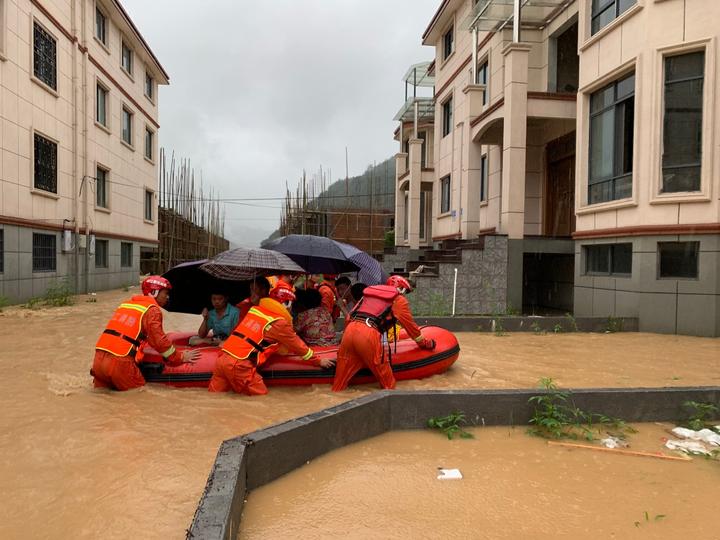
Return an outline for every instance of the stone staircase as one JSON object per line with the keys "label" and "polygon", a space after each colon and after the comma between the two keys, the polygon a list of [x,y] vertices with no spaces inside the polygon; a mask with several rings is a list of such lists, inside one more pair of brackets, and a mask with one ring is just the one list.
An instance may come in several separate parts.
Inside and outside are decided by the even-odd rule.
{"label": "stone staircase", "polygon": [[[386,267],[389,272],[407,277],[421,275],[425,277],[438,277],[440,273],[440,265],[444,263],[454,265],[462,265],[462,251],[468,249],[477,249],[482,250],[484,246],[484,237],[473,240],[443,240],[438,248],[426,248],[419,250],[416,256],[404,261],[397,261],[391,269]],[[393,248],[386,248],[385,255],[394,255],[398,252]]]}

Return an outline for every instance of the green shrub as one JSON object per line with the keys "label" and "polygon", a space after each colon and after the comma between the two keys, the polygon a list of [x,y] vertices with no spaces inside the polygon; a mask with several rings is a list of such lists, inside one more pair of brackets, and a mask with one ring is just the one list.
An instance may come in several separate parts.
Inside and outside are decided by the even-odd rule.
{"label": "green shrub", "polygon": [[65,306],[73,304],[73,290],[66,279],[62,279],[51,282],[48,286],[45,294],[43,298],[45,305],[55,307]]}
{"label": "green shrub", "polygon": [[386,247],[391,248],[395,246],[395,234],[394,230],[389,230],[385,232],[384,239],[384,247]]}
{"label": "green shrub", "polygon": [[436,429],[444,433],[451,441],[455,435],[459,435],[462,438],[475,438],[472,434],[464,430],[461,426],[467,423],[463,412],[455,412],[443,417],[430,417],[427,422],[427,428]]}
{"label": "green shrub", "polygon": [[9,299],[7,297],[0,295],[0,312],[2,312],[4,308],[10,305]]}

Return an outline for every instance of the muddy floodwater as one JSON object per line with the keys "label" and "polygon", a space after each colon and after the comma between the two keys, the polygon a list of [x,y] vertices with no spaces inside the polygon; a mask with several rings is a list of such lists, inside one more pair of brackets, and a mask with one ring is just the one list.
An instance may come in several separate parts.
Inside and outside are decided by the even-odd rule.
{"label": "muddy floodwater", "polygon": [[[117,304],[134,292],[113,291],[97,294],[97,303],[80,296],[74,306],[36,310],[6,308],[0,318],[0,538],[182,538],[189,525],[219,445],[222,440],[351,399],[376,389],[371,384],[334,395],[327,387],[271,388],[268,396],[252,398],[230,395],[212,395],[201,389],[176,389],[154,385],[124,394],[93,390],[89,373],[95,342]],[[462,350],[459,360],[449,373],[421,381],[399,382],[399,389],[438,388],[522,388],[535,386],[540,377],[551,376],[563,387],[718,385],[720,378],[720,340],[644,334],[493,335],[468,333],[458,335]],[[166,313],[165,330],[197,330],[201,318]]]}
{"label": "muddy floodwater", "polygon": [[[658,539],[695,538],[712,539],[720,537],[717,501],[720,497],[720,463],[700,458],[687,462],[604,453],[600,451],[549,446],[544,439],[527,436],[524,428],[471,428],[476,439],[448,441],[444,436],[426,431],[392,432],[336,450],[249,494],[242,517],[240,539],[282,538],[431,538],[494,539],[577,538]],[[662,426],[641,423],[629,440],[632,449],[662,451],[662,438],[669,436]],[[437,480],[438,467],[460,469],[463,479]]]}

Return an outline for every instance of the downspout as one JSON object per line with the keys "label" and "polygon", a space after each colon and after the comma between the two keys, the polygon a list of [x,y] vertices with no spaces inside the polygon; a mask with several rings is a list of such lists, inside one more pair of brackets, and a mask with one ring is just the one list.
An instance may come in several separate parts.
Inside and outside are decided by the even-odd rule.
{"label": "downspout", "polygon": [[89,97],[87,89],[88,56],[87,41],[87,16],[86,1],[81,1],[81,39],[80,43],[83,47],[82,58],[82,96],[83,116],[84,120],[83,125],[83,168],[82,166],[84,185],[84,226],[86,239],[84,285],[84,292],[89,293],[90,236],[89,223],[89,203],[90,179],[88,173],[88,103]]}
{"label": "downspout", "polygon": [[459,199],[459,208],[458,231],[460,238],[462,238],[462,230],[463,208],[462,190],[463,184],[463,163],[464,141],[464,120],[457,125],[460,127],[460,152],[459,175],[459,183],[458,187]]}
{"label": "downspout", "polygon": [[[72,109],[73,113],[72,118],[72,150],[73,162],[72,166],[73,186],[73,210],[74,232],[74,248],[75,292],[79,294],[80,286],[80,275],[81,277],[79,244],[80,232],[79,200],[83,183],[78,179],[78,131],[77,66],[77,47],[72,43],[72,73]],[[71,1],[71,32],[72,36],[76,36],[77,32],[76,13],[76,0]]]}

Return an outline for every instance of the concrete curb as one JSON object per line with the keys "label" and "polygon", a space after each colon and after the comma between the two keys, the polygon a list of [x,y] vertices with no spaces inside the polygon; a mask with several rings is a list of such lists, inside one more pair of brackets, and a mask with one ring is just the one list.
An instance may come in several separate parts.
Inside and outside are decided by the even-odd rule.
{"label": "concrete curb", "polygon": [[[472,425],[527,425],[533,410],[527,399],[543,392],[541,390],[516,390],[385,391],[381,391],[326,409],[223,442],[219,451],[187,536],[192,539],[233,540],[237,537],[246,493],[271,481],[334,449],[392,430],[424,428],[428,418],[462,410]],[[689,401],[720,403],[720,387],[674,387],[676,388],[584,389],[572,390],[572,401],[576,406],[589,412],[600,413],[634,422],[676,420],[682,416],[681,403]]]}

